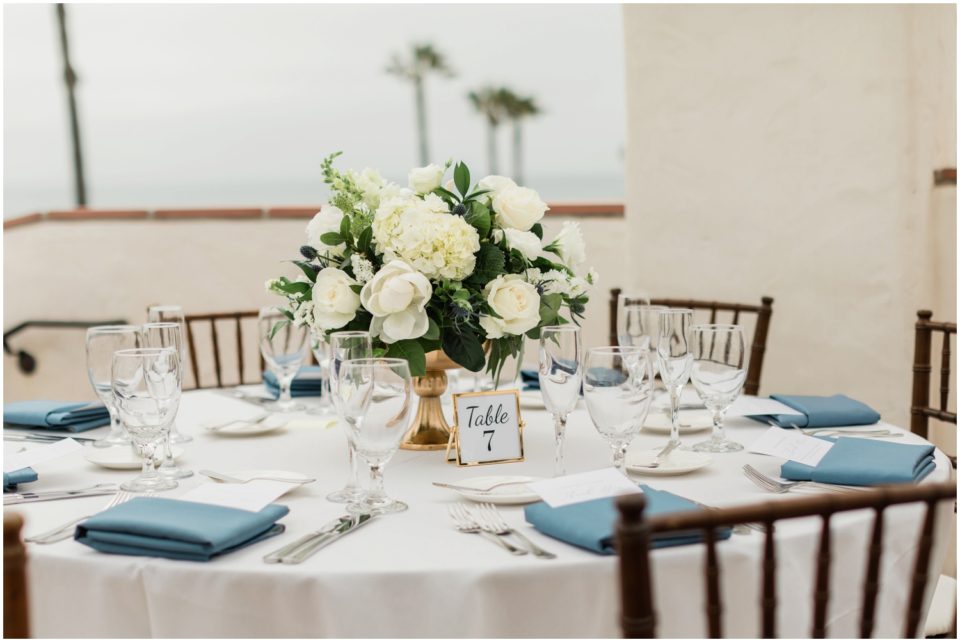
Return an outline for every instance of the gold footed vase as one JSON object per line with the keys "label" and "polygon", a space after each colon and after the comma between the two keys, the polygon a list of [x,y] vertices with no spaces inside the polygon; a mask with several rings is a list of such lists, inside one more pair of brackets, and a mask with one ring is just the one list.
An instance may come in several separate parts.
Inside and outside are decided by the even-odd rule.
{"label": "gold footed vase", "polygon": [[445,370],[460,367],[441,350],[426,353],[426,373],[422,376],[413,378],[413,389],[420,398],[416,414],[399,447],[408,450],[440,450],[446,448],[450,435],[450,427],[442,413],[441,398],[446,389],[448,381]]}

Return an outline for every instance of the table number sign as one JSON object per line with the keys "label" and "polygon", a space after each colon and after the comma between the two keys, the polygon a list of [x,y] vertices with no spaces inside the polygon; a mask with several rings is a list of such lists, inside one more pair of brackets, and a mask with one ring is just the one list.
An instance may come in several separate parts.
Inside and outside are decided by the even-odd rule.
{"label": "table number sign", "polygon": [[447,461],[452,461],[451,450],[455,450],[457,464],[463,466],[524,461],[524,455],[522,430],[524,426],[520,413],[519,390],[497,390],[486,392],[453,394],[454,422],[447,448]]}

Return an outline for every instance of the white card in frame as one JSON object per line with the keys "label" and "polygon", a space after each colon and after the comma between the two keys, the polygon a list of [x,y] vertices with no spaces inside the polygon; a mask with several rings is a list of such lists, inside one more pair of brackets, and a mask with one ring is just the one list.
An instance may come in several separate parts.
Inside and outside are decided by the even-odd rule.
{"label": "white card in frame", "polygon": [[454,422],[447,450],[447,460],[451,461],[451,449],[455,450],[457,464],[461,466],[515,462],[524,461],[523,430],[524,423],[520,415],[519,390],[496,390],[485,392],[453,394]]}

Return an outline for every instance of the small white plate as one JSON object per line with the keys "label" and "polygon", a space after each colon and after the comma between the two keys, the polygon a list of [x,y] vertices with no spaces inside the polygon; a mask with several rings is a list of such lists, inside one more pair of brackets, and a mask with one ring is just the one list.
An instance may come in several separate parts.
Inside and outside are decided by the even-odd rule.
{"label": "small white plate", "polygon": [[[223,474],[245,480],[262,477],[273,477],[285,479],[289,479],[291,483],[297,483],[301,485],[316,481],[316,478],[311,477],[302,473],[293,471],[254,469],[256,470],[226,471],[222,471]],[[211,481],[219,483],[226,483],[212,478],[207,478]]]}
{"label": "small white plate", "polygon": [[692,472],[710,465],[713,460],[711,456],[697,452],[681,450],[675,450],[668,454],[665,458],[661,458],[659,467],[653,468],[645,467],[651,463],[662,448],[656,449],[628,452],[626,456],[626,467],[629,472],[639,475],[660,476],[680,475]]}
{"label": "small white plate", "polygon": [[[114,446],[106,448],[100,448],[92,447],[84,449],[84,458],[89,462],[105,468],[120,470],[139,470],[142,466],[142,459],[128,446]],[[182,447],[172,446],[172,454],[175,461],[185,453]]]}
{"label": "small white plate", "polygon": [[500,486],[488,492],[472,492],[465,490],[447,489],[475,502],[487,502],[495,504],[510,505],[526,504],[540,501],[540,496],[528,488],[526,484],[542,480],[542,477],[520,476],[482,476],[449,482],[461,486],[465,486],[479,488],[487,488],[495,484],[506,482],[519,482],[511,485]]}
{"label": "small white plate", "polygon": [[[286,426],[289,418],[285,418],[281,416],[269,417],[262,421],[257,423],[249,423],[241,419],[225,427],[211,430],[204,427],[204,432],[209,435],[238,436],[252,436],[266,434],[277,430]],[[220,426],[223,422],[210,422]]]}
{"label": "small white plate", "polygon": [[[682,434],[696,433],[711,429],[713,425],[711,413],[707,410],[680,410],[679,415],[680,422],[679,431]],[[645,431],[665,434],[671,432],[671,420],[669,415],[661,409],[651,407],[643,427]]]}

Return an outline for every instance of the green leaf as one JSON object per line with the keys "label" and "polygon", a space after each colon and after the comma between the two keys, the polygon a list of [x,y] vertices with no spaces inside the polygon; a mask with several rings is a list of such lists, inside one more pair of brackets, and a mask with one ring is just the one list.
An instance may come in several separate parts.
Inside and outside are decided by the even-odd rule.
{"label": "green leaf", "polygon": [[505,266],[505,257],[503,252],[497,247],[493,245],[487,244],[481,246],[480,250],[476,253],[476,264],[474,272],[468,279],[471,283],[481,286],[492,280],[502,273]]}
{"label": "green leaf", "polygon": [[340,234],[336,232],[328,232],[321,235],[320,239],[323,244],[329,246],[336,246],[344,243],[344,237]]}
{"label": "green leaf", "polygon": [[351,228],[351,221],[349,215],[344,215],[341,220],[339,231],[340,236],[345,240],[352,239]]}
{"label": "green leaf", "polygon": [[303,261],[295,260],[293,263],[298,266],[309,279],[313,282],[315,282],[318,271],[317,267],[307,262]]}
{"label": "green leaf", "polygon": [[357,249],[361,252],[365,253],[369,251],[372,240],[372,227],[366,227],[360,234],[357,243]]}
{"label": "green leaf", "polygon": [[432,319],[428,318],[429,326],[427,332],[420,339],[433,340],[438,340],[440,337],[440,329],[438,324]]}
{"label": "green leaf", "polygon": [[426,365],[425,352],[423,346],[416,340],[403,340],[387,345],[386,356],[390,358],[401,358],[408,361],[410,370],[412,376],[423,376],[426,371]]}
{"label": "green leaf", "polygon": [[455,203],[460,201],[459,197],[445,188],[439,186],[433,190],[434,193],[451,201]]}
{"label": "green leaf", "polygon": [[475,186],[475,191],[472,192],[466,197],[468,200],[477,198],[480,196],[490,193],[493,190],[482,189],[478,189],[477,190]]}
{"label": "green leaf", "polygon": [[276,288],[287,294],[304,294],[312,290],[312,285],[311,283],[299,281],[295,282],[291,282],[285,279],[281,279],[280,283],[277,284]]}
{"label": "green leaf", "polygon": [[489,209],[483,204],[478,201],[472,201],[468,211],[465,215],[464,218],[470,225],[477,229],[480,238],[486,238],[489,234],[491,226],[491,218]]}
{"label": "green leaf", "polygon": [[466,195],[470,186],[470,172],[466,165],[462,162],[458,162],[454,168],[454,181],[458,191],[462,195]]}
{"label": "green leaf", "polygon": [[543,229],[541,223],[535,223],[530,230],[532,232],[542,241],[543,237]]}
{"label": "green leaf", "polygon": [[288,320],[279,320],[275,324],[271,329],[269,335],[269,339],[272,340],[275,336],[282,328],[291,322]]}
{"label": "green leaf", "polygon": [[459,333],[449,330],[444,333],[442,343],[444,351],[451,359],[463,367],[473,372],[479,372],[483,370],[486,362],[482,344],[478,336],[471,331],[465,330]]}
{"label": "green leaf", "polygon": [[546,306],[555,311],[559,310],[563,301],[562,294],[557,293],[543,295],[541,298],[541,304]]}
{"label": "green leaf", "polygon": [[352,291],[357,294],[360,294],[361,291],[363,286],[362,286],[358,284],[353,284],[349,286]]}

